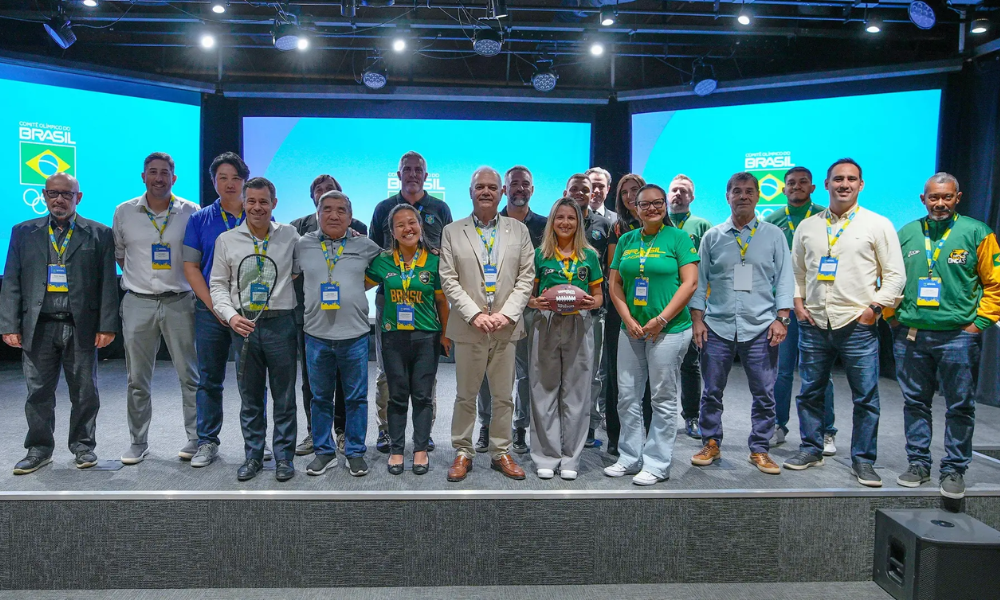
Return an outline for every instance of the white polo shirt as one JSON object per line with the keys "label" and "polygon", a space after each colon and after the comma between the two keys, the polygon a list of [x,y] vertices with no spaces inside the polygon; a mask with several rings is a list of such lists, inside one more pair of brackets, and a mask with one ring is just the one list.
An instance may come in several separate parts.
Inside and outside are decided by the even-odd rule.
{"label": "white polo shirt", "polygon": [[[200,208],[194,203],[175,196],[171,208],[155,214],[149,210],[146,193],[138,197],[122,203],[115,209],[112,228],[115,245],[115,256],[118,261],[123,261],[121,285],[123,289],[142,294],[160,294],[170,292],[189,292],[191,288],[184,274],[181,253],[186,227],[191,215]],[[153,269],[152,244],[163,244],[169,246],[170,256],[170,269]],[[161,238],[159,230],[167,222]],[[156,224],[149,219],[151,213]]]}

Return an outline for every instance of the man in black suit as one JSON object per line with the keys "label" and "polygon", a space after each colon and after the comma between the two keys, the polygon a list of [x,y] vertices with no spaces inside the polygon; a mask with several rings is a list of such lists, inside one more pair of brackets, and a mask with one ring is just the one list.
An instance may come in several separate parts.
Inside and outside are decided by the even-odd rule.
{"label": "man in black suit", "polygon": [[12,230],[0,299],[0,332],[5,343],[23,350],[23,370],[28,390],[25,412],[29,429],[24,444],[29,453],[14,468],[14,474],[30,473],[51,462],[55,443],[55,392],[59,379],[59,368],[64,371],[72,404],[69,431],[69,450],[75,454],[76,468],[87,468],[97,465],[95,432],[99,403],[96,372],[97,349],[111,344],[118,329],[118,295],[112,229],[77,215],[76,208],[82,197],[77,179],[61,172],[48,178],[43,193],[50,215],[18,224]]}

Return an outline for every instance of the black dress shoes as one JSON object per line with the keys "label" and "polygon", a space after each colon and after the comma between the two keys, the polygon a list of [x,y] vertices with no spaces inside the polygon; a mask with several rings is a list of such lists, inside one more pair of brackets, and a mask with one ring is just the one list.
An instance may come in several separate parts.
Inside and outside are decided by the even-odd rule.
{"label": "black dress shoes", "polygon": [[415,475],[422,475],[426,474],[429,470],[429,463],[425,464],[414,463],[412,470]]}
{"label": "black dress shoes", "polygon": [[400,463],[398,464],[388,464],[388,472],[392,475],[399,475],[403,473],[404,469],[404,463]]}
{"label": "black dress shoes", "polygon": [[282,482],[287,481],[294,477],[295,473],[293,462],[290,460],[278,460],[276,463],[276,469],[275,476],[278,482]]}
{"label": "black dress shoes", "polygon": [[254,478],[256,476],[262,471],[263,467],[261,461],[251,458],[246,460],[242,466],[237,470],[237,479],[240,481],[247,481]]}
{"label": "black dress shoes", "polygon": [[29,454],[27,456],[16,464],[13,470],[13,474],[18,475],[29,474],[52,462],[51,456],[41,456]]}

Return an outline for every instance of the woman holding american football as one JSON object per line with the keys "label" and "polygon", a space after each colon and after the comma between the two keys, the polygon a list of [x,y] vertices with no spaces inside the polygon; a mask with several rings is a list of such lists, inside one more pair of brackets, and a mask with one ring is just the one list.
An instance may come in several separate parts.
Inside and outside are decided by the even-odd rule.
{"label": "woman holding american football", "polygon": [[530,451],[540,479],[551,479],[558,470],[563,480],[575,480],[588,432],[591,404],[590,386],[595,348],[590,311],[600,308],[603,302],[601,287],[603,276],[598,254],[586,241],[583,216],[575,199],[564,197],[555,203],[550,212],[541,243],[535,252],[535,285],[527,306],[540,311],[534,320],[531,331],[532,339],[529,376],[531,394]]}

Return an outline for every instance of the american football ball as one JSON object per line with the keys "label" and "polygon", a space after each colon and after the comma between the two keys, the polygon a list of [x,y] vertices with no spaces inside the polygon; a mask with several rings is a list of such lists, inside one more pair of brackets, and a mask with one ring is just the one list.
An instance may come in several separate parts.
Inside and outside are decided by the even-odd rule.
{"label": "american football ball", "polygon": [[546,289],[540,296],[548,300],[549,306],[551,311],[561,314],[566,314],[578,311],[583,303],[586,293],[578,287],[567,284],[556,286]]}

